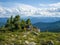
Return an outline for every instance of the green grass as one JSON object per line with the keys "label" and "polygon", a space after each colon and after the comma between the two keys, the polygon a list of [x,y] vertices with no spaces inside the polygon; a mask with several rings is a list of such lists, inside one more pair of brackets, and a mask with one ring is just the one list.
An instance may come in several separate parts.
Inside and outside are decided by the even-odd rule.
{"label": "green grass", "polygon": [[60,45],[60,33],[48,32],[35,32],[37,33],[33,32],[29,32],[31,31],[25,32],[20,32],[16,31],[18,32],[12,32],[0,33],[0,44],[3,45],[27,45],[28,42],[30,44],[32,42],[36,43],[36,45],[42,45],[41,42],[45,42],[46,44],[47,41],[51,41],[51,39],[54,43],[54,45]]}

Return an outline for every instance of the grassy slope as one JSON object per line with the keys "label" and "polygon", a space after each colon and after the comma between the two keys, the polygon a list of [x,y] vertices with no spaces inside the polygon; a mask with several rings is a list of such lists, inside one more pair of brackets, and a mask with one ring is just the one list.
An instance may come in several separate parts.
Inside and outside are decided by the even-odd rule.
{"label": "grassy slope", "polygon": [[11,32],[7,33],[0,33],[0,45],[15,45],[13,44],[18,45],[26,45],[31,43],[32,42],[36,44],[37,45],[41,45],[42,40],[46,41],[44,42],[51,40],[54,42],[54,45],[59,45],[60,43],[60,33],[56,33],[48,32],[41,32],[37,33],[33,32]]}

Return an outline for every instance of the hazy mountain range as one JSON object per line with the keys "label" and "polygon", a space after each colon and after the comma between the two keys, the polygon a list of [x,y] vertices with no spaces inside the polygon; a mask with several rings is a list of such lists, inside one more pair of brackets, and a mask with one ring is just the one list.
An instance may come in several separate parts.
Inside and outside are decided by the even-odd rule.
{"label": "hazy mountain range", "polygon": [[35,26],[41,29],[41,31],[47,31],[45,30],[56,32],[60,31],[60,21],[56,21],[58,22],[48,23],[39,22],[34,24],[34,26]]}
{"label": "hazy mountain range", "polygon": [[[30,18],[33,25],[41,29],[41,31],[47,31],[45,30],[52,31],[60,31],[60,18],[58,17],[38,17],[40,18],[34,17],[27,17],[29,18],[24,18],[25,21],[26,19]],[[0,26],[6,25],[5,24],[7,20],[7,18],[0,18]],[[21,19],[22,19],[22,18],[21,17]]]}

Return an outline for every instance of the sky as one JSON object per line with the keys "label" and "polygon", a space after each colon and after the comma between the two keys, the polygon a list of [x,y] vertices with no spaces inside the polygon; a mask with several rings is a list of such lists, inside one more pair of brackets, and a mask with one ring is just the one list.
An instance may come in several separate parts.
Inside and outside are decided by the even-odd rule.
{"label": "sky", "polygon": [[60,17],[60,0],[0,0],[0,17],[10,17],[11,15],[15,16],[16,15],[20,15],[22,17],[29,17],[27,16],[36,17]]}

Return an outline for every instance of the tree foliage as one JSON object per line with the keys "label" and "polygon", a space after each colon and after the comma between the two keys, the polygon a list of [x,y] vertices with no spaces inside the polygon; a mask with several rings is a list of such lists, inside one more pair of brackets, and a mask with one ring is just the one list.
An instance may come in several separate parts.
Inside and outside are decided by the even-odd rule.
{"label": "tree foliage", "polygon": [[26,22],[26,24],[31,25],[31,23],[30,19],[27,19]]}
{"label": "tree foliage", "polygon": [[20,16],[18,15],[14,16],[16,17],[11,16],[7,21],[6,26],[5,24],[5,28],[9,28],[7,29],[13,31],[18,30],[22,30],[22,26],[24,30],[25,27],[26,28],[27,25],[29,25],[30,27],[31,23],[30,19],[27,19],[26,21],[22,19],[23,20],[20,20]]}

